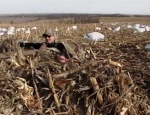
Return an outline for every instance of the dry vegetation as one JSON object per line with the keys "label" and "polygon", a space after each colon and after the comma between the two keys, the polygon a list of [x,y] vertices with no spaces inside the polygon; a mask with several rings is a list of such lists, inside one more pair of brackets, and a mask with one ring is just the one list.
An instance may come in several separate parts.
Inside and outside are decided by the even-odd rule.
{"label": "dry vegetation", "polygon": [[[76,24],[78,26],[78,30],[73,31],[66,33],[67,27],[75,24],[61,23],[58,22],[61,20],[48,20],[16,24],[12,24],[11,26],[20,27],[25,26],[26,28],[30,27],[37,26],[38,30],[32,33],[27,40],[32,41],[42,40],[41,35],[46,28],[52,28],[59,27],[59,34],[58,39],[77,45],[78,45],[80,61],[72,59],[68,64],[62,65],[56,62],[54,58],[55,51],[51,50],[42,51],[40,50],[28,56],[24,55],[23,50],[19,49],[15,56],[11,56],[11,58],[4,59],[0,59],[0,115],[8,115],[12,112],[12,115],[23,115],[27,114],[34,115],[86,115],[150,115],[150,104],[149,100],[150,96],[150,83],[149,79],[150,75],[150,53],[144,50],[145,45],[150,42],[150,32],[147,32],[134,34],[132,30],[121,30],[121,32],[113,33],[105,29],[110,25],[108,23],[117,22],[121,25],[125,23],[135,24],[136,23],[150,24],[150,18],[142,17],[101,17],[100,21],[104,23],[101,25],[97,23],[85,24]],[[90,42],[83,39],[84,34],[94,31],[95,26],[100,26],[102,29],[101,33],[105,34],[106,38],[105,42]],[[8,37],[12,39],[21,39],[26,40],[26,36],[22,34]],[[1,22],[0,27],[7,27],[11,24],[2,24]]]}

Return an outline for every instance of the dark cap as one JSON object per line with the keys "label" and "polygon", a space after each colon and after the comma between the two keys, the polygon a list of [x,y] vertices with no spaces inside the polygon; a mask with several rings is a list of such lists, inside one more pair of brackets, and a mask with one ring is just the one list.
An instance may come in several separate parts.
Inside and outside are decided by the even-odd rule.
{"label": "dark cap", "polygon": [[55,32],[53,30],[49,29],[45,30],[45,31],[42,36],[44,37],[47,36],[54,36],[55,34]]}

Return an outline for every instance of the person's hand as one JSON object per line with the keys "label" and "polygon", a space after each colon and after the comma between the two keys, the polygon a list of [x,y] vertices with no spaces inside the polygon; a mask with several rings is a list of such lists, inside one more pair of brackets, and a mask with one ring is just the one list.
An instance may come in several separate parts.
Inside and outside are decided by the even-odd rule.
{"label": "person's hand", "polygon": [[46,50],[47,47],[45,43],[43,43],[40,48],[39,50]]}

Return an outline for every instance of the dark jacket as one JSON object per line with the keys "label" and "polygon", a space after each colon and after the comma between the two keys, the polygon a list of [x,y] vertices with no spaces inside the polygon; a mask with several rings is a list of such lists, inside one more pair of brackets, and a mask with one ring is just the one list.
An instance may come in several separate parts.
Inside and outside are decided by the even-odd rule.
{"label": "dark jacket", "polygon": [[[48,48],[52,48],[52,47],[56,48],[61,52],[59,53],[63,53],[65,56],[65,57],[69,58],[67,54],[67,52],[68,52],[63,43],[59,42],[55,43],[57,42],[49,43],[43,42],[43,43],[25,43],[21,42],[19,43],[21,48],[22,47],[29,49],[32,48],[37,49],[41,49],[39,48],[43,45],[41,44],[45,43]],[[71,58],[73,56],[70,52],[69,55]]]}

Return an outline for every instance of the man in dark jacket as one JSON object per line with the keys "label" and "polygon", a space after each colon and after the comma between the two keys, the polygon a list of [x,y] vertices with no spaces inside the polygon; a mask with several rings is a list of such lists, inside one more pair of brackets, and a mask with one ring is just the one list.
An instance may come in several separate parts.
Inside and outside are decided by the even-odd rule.
{"label": "man in dark jacket", "polygon": [[29,48],[40,49],[43,45],[50,48],[50,47],[53,48],[51,47],[57,48],[60,52],[61,53],[57,54],[57,60],[61,63],[65,63],[69,61],[69,59],[77,56],[74,50],[67,44],[63,42],[56,42],[55,32],[52,30],[48,30],[50,29],[46,30],[43,34],[43,38],[45,38],[45,42],[41,43],[26,43],[20,42],[19,45],[20,43],[20,47]]}
{"label": "man in dark jacket", "polygon": [[56,44],[55,39],[56,39],[55,36],[54,32],[51,30],[46,30],[43,34],[43,38],[45,38],[45,42],[41,43],[27,43],[21,42],[19,43],[21,47],[28,48],[40,49],[40,48],[43,44],[44,43],[45,43],[47,47],[55,47]]}

